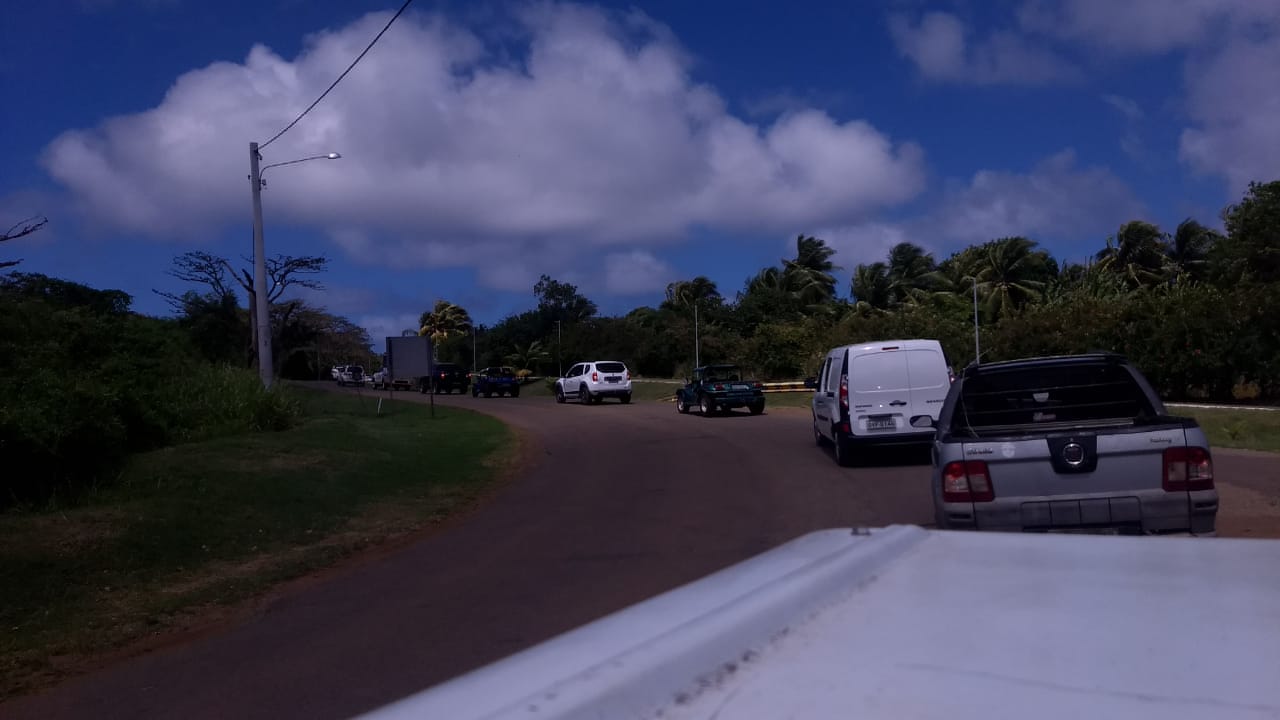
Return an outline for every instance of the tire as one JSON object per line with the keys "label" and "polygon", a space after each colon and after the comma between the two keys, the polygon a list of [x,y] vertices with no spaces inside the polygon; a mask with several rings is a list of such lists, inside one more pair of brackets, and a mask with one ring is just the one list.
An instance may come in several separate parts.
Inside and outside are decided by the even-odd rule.
{"label": "tire", "polygon": [[483,392],[484,397],[489,398],[491,398],[493,393],[487,390]]}
{"label": "tire", "polygon": [[586,386],[583,385],[579,387],[578,396],[579,403],[583,405],[587,405],[592,403],[592,398],[590,392]]}
{"label": "tire", "polygon": [[816,418],[815,417],[813,424],[813,429],[815,444],[818,447],[825,447],[829,442],[827,438],[820,433]]}
{"label": "tire", "polygon": [[632,398],[630,394],[620,396],[620,400],[622,404],[629,404]]}
{"label": "tire", "polygon": [[510,397],[514,398],[518,398],[520,394],[520,392],[518,388],[514,388],[510,393]]}
{"label": "tire", "polygon": [[478,397],[479,393],[478,389],[473,388],[472,393],[471,393],[473,398],[474,398]]}
{"label": "tire", "polygon": [[555,402],[559,404],[563,404],[567,401],[562,387],[557,384],[555,390]]}
{"label": "tire", "polygon": [[836,432],[833,432],[834,459],[837,465],[841,467],[849,467],[853,465],[854,458],[850,450],[848,442]]}
{"label": "tire", "polygon": [[751,415],[759,415],[763,413],[765,408],[764,402],[757,404],[752,404],[748,405],[748,409]]}
{"label": "tire", "polygon": [[679,414],[687,414],[689,410],[688,404],[685,400],[682,395],[677,395],[676,400],[676,409]]}
{"label": "tire", "polygon": [[704,417],[708,417],[715,413],[715,404],[706,395],[702,395],[699,401],[700,411]]}

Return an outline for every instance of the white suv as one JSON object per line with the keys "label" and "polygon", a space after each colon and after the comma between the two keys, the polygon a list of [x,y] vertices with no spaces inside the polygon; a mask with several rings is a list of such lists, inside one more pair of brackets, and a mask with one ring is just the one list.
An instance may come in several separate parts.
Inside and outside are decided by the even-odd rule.
{"label": "white suv", "polygon": [[629,371],[624,363],[616,361],[595,361],[575,364],[556,382],[555,393],[557,403],[564,403],[567,398],[576,398],[581,404],[600,403],[606,397],[618,398],[623,404],[630,403],[632,395],[632,385]]}

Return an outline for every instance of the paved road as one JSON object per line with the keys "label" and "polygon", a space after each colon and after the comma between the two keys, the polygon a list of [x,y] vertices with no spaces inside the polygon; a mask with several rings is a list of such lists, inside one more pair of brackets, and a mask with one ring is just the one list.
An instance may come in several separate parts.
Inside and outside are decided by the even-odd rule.
{"label": "paved road", "polygon": [[[488,410],[532,436],[537,454],[528,472],[470,520],[390,555],[342,571],[273,602],[236,627],[191,643],[147,654],[66,683],[45,694],[0,706],[4,718],[340,718],[371,709],[819,528],[931,522],[925,457],[884,457],[874,466],[843,470],[813,445],[807,410],[781,409],[760,416],[680,417],[668,403],[557,405],[547,398],[487,399],[453,396],[437,401]],[[1242,455],[1219,459],[1220,475],[1237,471],[1273,488],[1279,479],[1270,457]],[[399,393],[395,397],[426,401],[418,394]]]}

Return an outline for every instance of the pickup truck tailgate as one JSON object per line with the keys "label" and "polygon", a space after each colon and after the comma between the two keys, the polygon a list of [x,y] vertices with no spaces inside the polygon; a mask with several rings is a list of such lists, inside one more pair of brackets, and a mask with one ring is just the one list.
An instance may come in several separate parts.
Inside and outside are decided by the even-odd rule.
{"label": "pickup truck tailgate", "polygon": [[979,524],[985,518],[1000,525],[1016,524],[1026,528],[1068,528],[1078,526],[1140,526],[1144,515],[1160,505],[1167,514],[1170,508],[1190,510],[1185,493],[1168,493],[1164,488],[1164,451],[1171,447],[1186,447],[1186,434],[1181,425],[1053,434],[1031,438],[966,442],[963,451],[966,459],[986,462],[996,502],[991,512],[977,512]]}

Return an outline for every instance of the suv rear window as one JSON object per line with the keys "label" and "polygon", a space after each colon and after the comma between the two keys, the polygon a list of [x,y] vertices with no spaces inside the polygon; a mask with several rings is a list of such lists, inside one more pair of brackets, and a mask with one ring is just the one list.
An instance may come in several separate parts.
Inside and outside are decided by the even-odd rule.
{"label": "suv rear window", "polygon": [[1088,423],[1135,419],[1154,416],[1155,412],[1141,388],[1126,368],[1115,364],[1071,364],[1054,367],[1041,365],[981,372],[964,378],[952,421],[952,431],[964,434],[974,430],[1040,425],[1048,423]]}
{"label": "suv rear window", "polygon": [[618,362],[601,362],[596,364],[596,367],[599,372],[606,373],[623,373],[626,369],[625,364]]}

